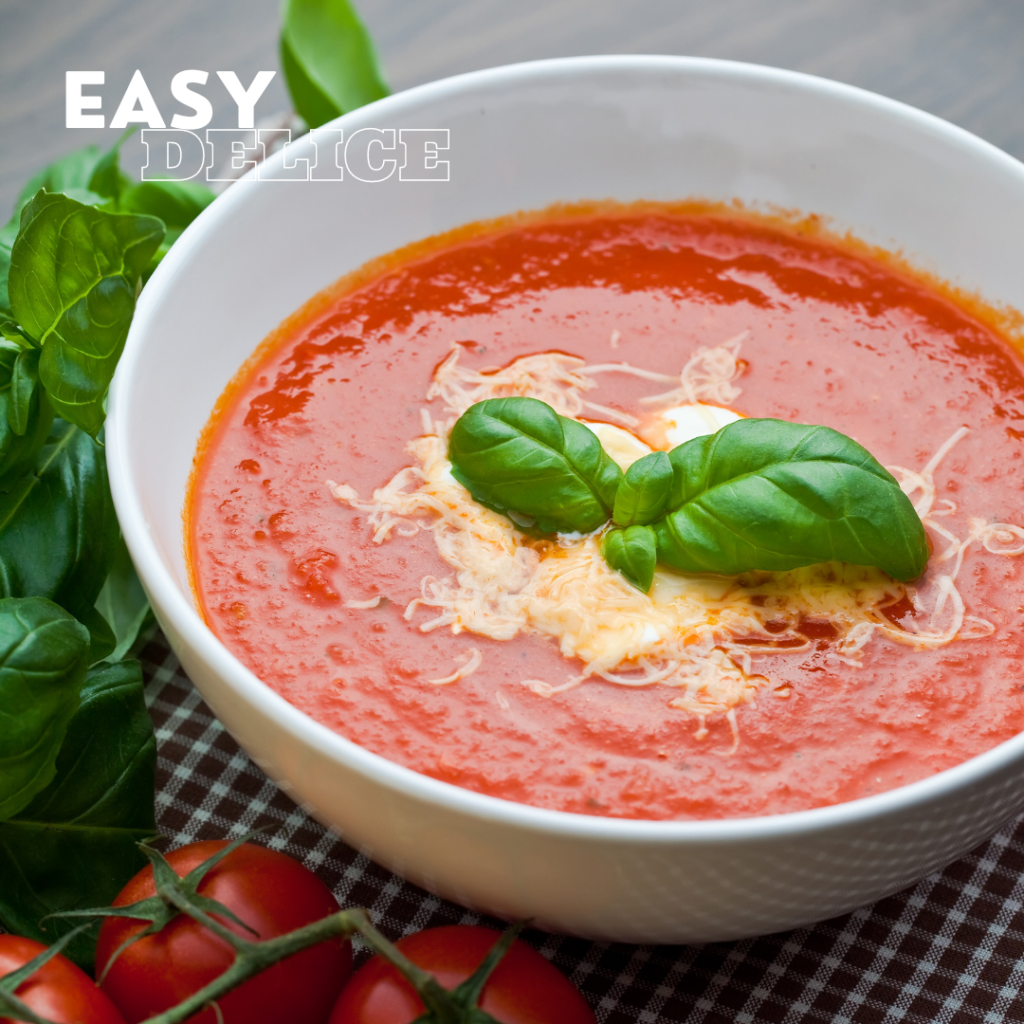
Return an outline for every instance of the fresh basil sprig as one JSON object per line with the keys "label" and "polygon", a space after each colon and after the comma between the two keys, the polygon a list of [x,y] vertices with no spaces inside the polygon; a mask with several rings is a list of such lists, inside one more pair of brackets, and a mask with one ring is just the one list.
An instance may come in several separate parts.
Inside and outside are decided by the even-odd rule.
{"label": "fresh basil sprig", "polygon": [[389,95],[372,40],[354,8],[348,0],[285,0],[280,41],[281,60],[288,88],[296,110],[310,128],[315,128],[353,109]]}
{"label": "fresh basil sprig", "polygon": [[875,566],[903,582],[920,576],[928,561],[928,544],[922,523],[897,482],[861,445],[832,428],[796,424],[774,419],[743,419],[665,452],[657,451],[634,462],[623,476],[590,430],[534,399],[513,397],[479,402],[458,418],[448,447],[454,475],[478,502],[508,515],[518,525],[543,533],[592,532],[612,518],[617,527],[604,537],[601,550],[608,564],[645,593],[651,586],[656,561],[686,573],[735,575],[752,570],[782,571],[829,561]]}
{"label": "fresh basil sprig", "polygon": [[858,442],[828,427],[796,424],[774,419],[741,419],[722,428],[717,433],[689,441],[670,452],[674,475],[669,513],[655,525],[659,561],[684,572],[732,575],[755,569],[782,571],[833,560],[878,567],[895,579],[906,581],[920,576],[928,561],[928,546],[923,524],[897,482]]}
{"label": "fresh basil sprig", "polygon": [[[46,942],[65,927],[39,924],[46,915],[86,899],[109,899],[140,866],[136,840],[153,833],[153,728],[145,708],[139,663],[122,661],[149,620],[148,607],[129,559],[118,559],[122,546],[109,488],[103,449],[77,425],[54,417],[54,403],[70,418],[75,411],[49,395],[88,394],[79,423],[96,434],[103,420],[103,399],[134,305],[139,269],[153,267],[152,241],[137,245],[123,230],[124,221],[146,224],[156,240],[164,233],[159,219],[117,215],[122,203],[146,201],[118,168],[117,147],[105,154],[89,146],[45,168],[24,190],[0,235],[0,471],[0,638],[24,625],[25,615],[45,609],[53,621],[27,635],[0,670],[0,924]],[[11,757],[17,741],[36,729],[37,773],[23,786],[26,761]],[[67,952],[82,965],[90,963],[95,937],[78,935]],[[72,666],[61,676],[61,641],[76,648]],[[68,284],[84,286],[80,302],[68,303]],[[56,328],[47,333],[39,327],[62,305]],[[85,667],[107,657],[120,662],[95,666],[82,683]],[[171,183],[152,183],[162,194]]]}
{"label": "fresh basil sprig", "polygon": [[590,429],[558,414],[547,404],[532,398],[510,397],[482,401],[472,406],[456,423],[450,436],[449,451],[453,474],[479,503],[507,514],[516,524],[546,533],[592,532],[608,520],[622,473]]}

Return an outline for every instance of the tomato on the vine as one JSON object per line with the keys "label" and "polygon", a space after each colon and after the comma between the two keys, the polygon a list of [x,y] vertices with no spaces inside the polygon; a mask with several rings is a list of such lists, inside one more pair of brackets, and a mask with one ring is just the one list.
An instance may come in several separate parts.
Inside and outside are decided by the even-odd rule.
{"label": "tomato on the vine", "polygon": [[[124,1020],[114,1005],[86,973],[59,953],[47,962],[18,986],[14,995],[38,1015],[60,1024],[124,1024]],[[0,977],[13,972],[46,950],[46,946],[34,940],[4,933],[0,938]],[[0,1024],[10,1024],[10,1018],[0,1018]]]}
{"label": "tomato on the vine", "polygon": [[[577,989],[555,966],[526,944],[516,940],[498,964],[484,986],[478,1006],[503,1024],[595,1024],[595,1016]],[[425,1011],[411,984],[378,954],[359,969],[341,995],[330,1018],[330,1024],[410,1024]],[[428,929],[406,937],[396,943],[399,950],[415,964],[432,973],[443,987],[453,989],[475,971],[501,934],[485,927],[457,925]]]}
{"label": "tomato on the vine", "polygon": [[[219,976],[234,960],[229,944],[182,913],[157,933],[140,939],[122,951],[103,978],[108,961],[125,940],[147,927],[144,921],[109,916],[102,924],[97,948],[96,967],[101,986],[130,1024],[169,1009]],[[198,886],[198,893],[221,903],[257,933],[253,934],[224,918],[219,919],[224,926],[244,938],[268,940],[335,913],[339,908],[330,890],[314,874],[287,855],[252,844],[243,844],[213,867]],[[278,963],[240,985],[217,1002],[225,1024],[323,1024],[351,971],[351,946],[347,941],[331,940],[309,948]],[[203,841],[184,846],[165,855],[169,865],[182,877],[229,844],[221,841]],[[113,903],[116,907],[134,903],[155,894],[152,869],[148,866],[131,879]],[[212,1007],[190,1019],[191,1024],[215,1024],[217,1017]]]}

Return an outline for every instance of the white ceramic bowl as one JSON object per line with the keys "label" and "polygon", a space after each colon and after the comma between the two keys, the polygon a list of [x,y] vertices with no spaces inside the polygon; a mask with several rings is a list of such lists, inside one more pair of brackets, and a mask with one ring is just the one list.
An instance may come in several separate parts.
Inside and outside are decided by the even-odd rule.
{"label": "white ceramic bowl", "polygon": [[111,394],[107,454],[116,506],[131,552],[167,637],[206,701],[254,760],[308,810],[373,859],[441,896],[509,918],[533,917],[544,927],[590,937],[637,942],[688,943],[756,935],[823,919],[891,893],[963,855],[1024,806],[1024,735],[923,782],[842,805],[757,819],[698,822],[649,822],[571,815],[482,796],[417,774],[362,749],[309,718],[265,686],[218,642],[195,611],[183,559],[182,507],[197,438],[223,388],[262,338],[313,294],[371,258],[466,222],[580,199],[732,199],[823,214],[868,242],[901,249],[915,264],[997,302],[1024,309],[1024,166],[962,130],[906,106],[833,82],[763,67],[675,57],[599,57],[540,62],[473,73],[413,89],[340,118],[347,137],[361,128],[450,128],[451,181],[317,182],[244,182],[231,187],[182,237],[144,290]]}

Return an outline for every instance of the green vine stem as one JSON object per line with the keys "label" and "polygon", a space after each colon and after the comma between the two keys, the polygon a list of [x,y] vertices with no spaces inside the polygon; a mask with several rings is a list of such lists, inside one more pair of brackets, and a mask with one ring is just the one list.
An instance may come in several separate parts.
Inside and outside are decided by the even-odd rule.
{"label": "green vine stem", "polygon": [[233,964],[213,981],[174,1007],[146,1020],[143,1024],[180,1024],[212,1004],[242,983],[281,960],[320,942],[334,938],[347,938],[361,929],[363,922],[369,923],[362,909],[342,911],[279,937],[259,942],[255,942],[241,938],[222,926],[203,912],[189,908],[185,912],[208,927],[233,947],[236,956]]}
{"label": "green vine stem", "polygon": [[[107,967],[135,941],[158,931],[181,913],[186,915],[227,943],[234,952],[234,962],[221,975],[174,1007],[148,1019],[141,1024],[181,1024],[200,1011],[212,1006],[230,991],[281,960],[324,941],[349,938],[356,934],[374,951],[396,968],[414,989],[428,1011],[418,1019],[417,1024],[499,1024],[477,1006],[485,982],[527,923],[521,921],[504,932],[473,974],[453,990],[444,989],[432,974],[410,961],[373,926],[367,911],[358,908],[340,911],[284,935],[261,941],[240,936],[211,915],[223,916],[251,932],[250,928],[226,907],[196,891],[206,872],[251,836],[244,836],[221,850],[183,877],[177,875],[159,851],[140,843],[140,847],[152,863],[156,895],[130,905],[65,912],[53,916],[91,918],[113,916],[148,921],[148,926],[119,947]],[[21,1018],[33,1024],[53,1024],[35,1015]],[[30,972],[27,965],[17,972],[19,984]],[[0,993],[7,979],[0,979]]]}
{"label": "green vine stem", "polygon": [[428,1012],[419,1020],[427,1024],[499,1024],[476,1005],[487,979],[526,923],[515,924],[505,931],[474,974],[454,990],[446,990],[432,975],[409,960],[373,926],[366,911],[360,908],[341,911],[280,937],[262,941],[244,940],[201,911],[191,907],[183,911],[231,944],[235,952],[235,961],[229,968],[206,986],[173,1008],[146,1020],[142,1024],[181,1024],[247,980],[281,960],[321,942],[335,938],[347,938],[358,933],[366,944],[395,967],[413,986]]}
{"label": "green vine stem", "polygon": [[182,910],[229,943],[235,951],[235,961],[228,969],[207,985],[171,1009],[147,1019],[143,1024],[180,1024],[210,1006],[237,986],[276,963],[309,947],[333,938],[348,938],[357,932],[369,947],[397,968],[415,989],[429,1013],[420,1020],[434,1024],[490,1024],[494,1019],[476,1007],[485,981],[525,924],[519,924],[505,931],[474,975],[452,992],[443,988],[432,975],[409,960],[373,926],[366,911],[362,909],[343,910],[280,937],[262,941],[252,941],[239,937],[202,911],[190,907]]}

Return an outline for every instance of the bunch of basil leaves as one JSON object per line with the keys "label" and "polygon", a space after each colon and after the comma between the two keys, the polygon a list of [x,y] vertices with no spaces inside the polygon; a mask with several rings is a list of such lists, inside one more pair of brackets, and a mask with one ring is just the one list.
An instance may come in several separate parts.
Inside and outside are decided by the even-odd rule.
{"label": "bunch of basil leaves", "polygon": [[[141,665],[130,656],[153,619],[120,533],[108,485],[102,440],[107,391],[126,339],[140,288],[181,232],[215,197],[204,185],[186,181],[131,181],[120,168],[119,152],[126,135],[107,153],[88,145],[49,165],[27,182],[0,239],[0,925],[49,943],[72,926],[47,916],[61,910],[108,904],[144,861],[135,843],[154,834],[155,739],[144,701]],[[280,55],[295,108],[311,128],[388,93],[370,37],[348,0],[288,0],[284,12]],[[80,935],[65,951],[85,967],[92,962],[94,938]]]}
{"label": "bunch of basil leaves", "polygon": [[[0,888],[0,922],[13,931],[49,942],[70,926],[43,918],[55,911],[111,898],[141,864],[136,842],[155,833],[153,794],[156,746],[145,705],[140,663],[129,656],[152,616],[120,534],[109,489],[102,439],[106,392],[125,341],[139,287],[166,250],[166,244],[214,198],[208,190],[190,183],[129,181],[119,168],[117,145],[106,154],[87,146],[45,168],[26,185],[0,238],[0,599]],[[83,936],[69,950],[82,963],[91,959],[91,942]]]}

